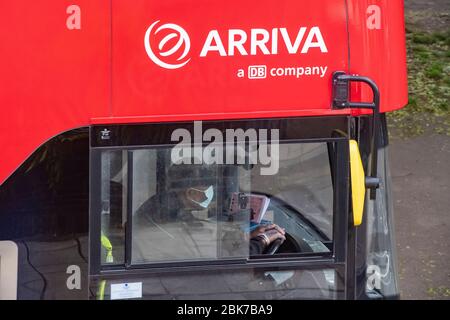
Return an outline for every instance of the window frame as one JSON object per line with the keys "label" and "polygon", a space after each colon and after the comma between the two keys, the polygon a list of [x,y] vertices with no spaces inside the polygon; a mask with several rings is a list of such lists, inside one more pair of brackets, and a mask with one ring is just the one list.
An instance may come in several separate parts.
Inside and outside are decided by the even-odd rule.
{"label": "window frame", "polygon": [[[280,144],[291,143],[329,143],[336,142],[335,148],[329,148],[331,178],[333,186],[333,247],[331,253],[309,253],[268,256],[262,255],[250,258],[231,258],[211,260],[190,260],[171,262],[158,262],[138,264],[131,264],[132,224],[131,197],[127,197],[127,220],[125,226],[125,263],[118,265],[100,265],[101,247],[100,243],[101,217],[98,213],[101,207],[100,195],[101,187],[101,155],[102,151],[126,150],[130,156],[132,150],[144,149],[174,145],[170,140],[170,132],[179,128],[192,129],[193,122],[179,122],[136,125],[112,125],[91,127],[90,138],[90,228],[89,232],[90,242],[90,277],[94,279],[106,276],[111,277],[135,276],[141,274],[172,272],[204,271],[209,270],[255,268],[276,268],[282,270],[293,268],[300,269],[335,269],[338,275],[345,278],[349,213],[349,198],[348,137],[350,118],[346,116],[328,117],[290,118],[253,120],[203,121],[203,130],[210,128],[219,128],[223,130],[231,128],[280,129]],[[128,160],[128,190],[131,190],[132,179],[133,161]],[[106,129],[111,132],[110,139],[101,140],[101,131]],[[335,162],[331,162],[333,157]]]}

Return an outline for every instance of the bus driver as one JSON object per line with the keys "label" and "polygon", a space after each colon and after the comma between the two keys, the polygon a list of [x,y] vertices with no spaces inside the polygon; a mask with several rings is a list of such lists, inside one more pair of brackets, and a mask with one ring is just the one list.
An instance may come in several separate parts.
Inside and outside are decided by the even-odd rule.
{"label": "bus driver", "polygon": [[[217,230],[217,222],[198,218],[194,215],[195,211],[207,211],[217,204],[215,200],[217,186],[217,167],[213,166],[192,164],[172,164],[167,171],[165,186],[159,186],[160,190],[141,205],[136,211],[133,217],[133,228],[136,232],[135,235],[140,238],[140,255],[146,260],[151,256],[151,260],[165,260],[169,258],[194,258],[209,257],[216,254],[216,249],[211,242],[212,236]],[[285,238],[285,231],[276,224],[261,225],[245,236],[235,238],[242,241],[246,238],[249,243],[249,247],[246,251],[251,255],[263,254],[271,245],[276,240],[283,242]],[[159,248],[154,248],[157,243]]]}

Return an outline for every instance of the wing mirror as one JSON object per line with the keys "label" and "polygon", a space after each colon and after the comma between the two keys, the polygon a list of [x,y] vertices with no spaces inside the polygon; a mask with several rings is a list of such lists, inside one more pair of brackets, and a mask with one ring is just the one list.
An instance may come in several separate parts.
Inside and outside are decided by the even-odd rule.
{"label": "wing mirror", "polygon": [[364,210],[364,206],[366,195],[366,189],[375,189],[379,187],[380,182],[378,178],[366,177],[363,166],[359,149],[358,143],[354,140],[350,140],[349,143],[350,165],[351,187],[351,193],[353,213],[353,220],[354,226],[359,226],[362,222],[363,214]]}

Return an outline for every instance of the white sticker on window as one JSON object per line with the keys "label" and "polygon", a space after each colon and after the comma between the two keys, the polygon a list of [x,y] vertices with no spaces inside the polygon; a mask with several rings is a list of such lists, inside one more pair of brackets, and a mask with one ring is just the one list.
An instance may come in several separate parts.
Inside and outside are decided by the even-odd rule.
{"label": "white sticker on window", "polygon": [[125,299],[142,298],[142,282],[138,282],[134,283],[127,283],[115,284],[111,284],[111,300]]}

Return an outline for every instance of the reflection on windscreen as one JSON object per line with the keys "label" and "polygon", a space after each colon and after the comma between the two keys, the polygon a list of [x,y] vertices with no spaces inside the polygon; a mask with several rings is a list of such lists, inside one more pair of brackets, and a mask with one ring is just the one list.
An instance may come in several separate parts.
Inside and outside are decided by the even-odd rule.
{"label": "reflection on windscreen", "polygon": [[283,200],[298,211],[330,239],[332,239],[332,231],[333,191],[328,153],[328,149],[326,143],[301,143],[297,144],[288,144],[280,145],[280,164],[279,173],[274,176],[262,176],[258,174],[258,166],[251,171],[252,177],[252,191],[271,195]]}

